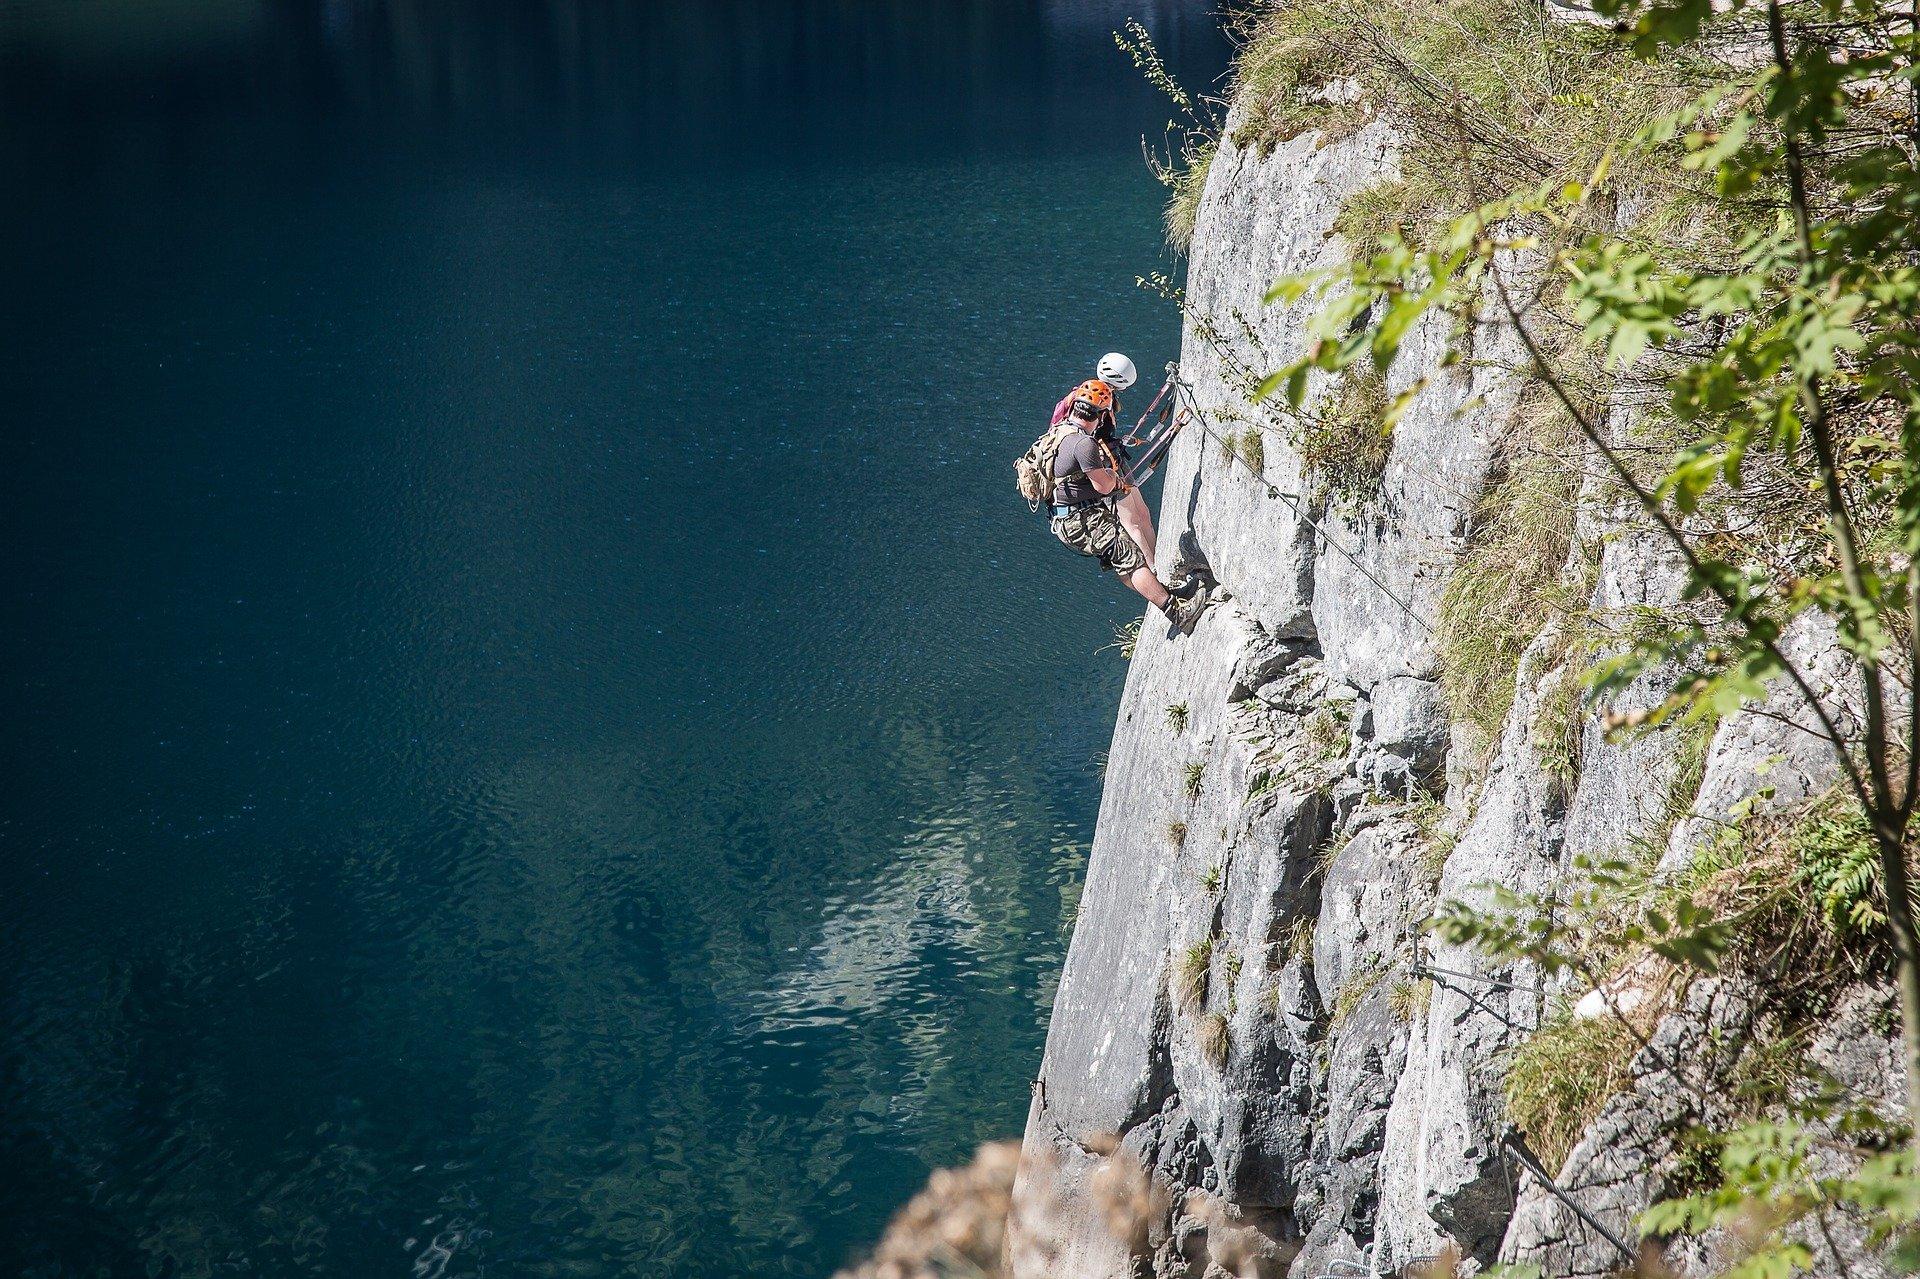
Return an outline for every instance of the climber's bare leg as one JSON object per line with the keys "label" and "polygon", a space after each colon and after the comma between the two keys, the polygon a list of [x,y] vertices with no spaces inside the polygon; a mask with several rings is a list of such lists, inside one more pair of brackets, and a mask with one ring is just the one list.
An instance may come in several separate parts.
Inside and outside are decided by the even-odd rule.
{"label": "climber's bare leg", "polygon": [[1122,527],[1142,551],[1150,569],[1156,563],[1155,546],[1155,534],[1151,517],[1137,489],[1128,492],[1115,503],[1116,515]]}
{"label": "climber's bare leg", "polygon": [[1132,571],[1125,579],[1127,585],[1156,608],[1163,608],[1169,599],[1169,593],[1156,577],[1150,566],[1143,566]]}

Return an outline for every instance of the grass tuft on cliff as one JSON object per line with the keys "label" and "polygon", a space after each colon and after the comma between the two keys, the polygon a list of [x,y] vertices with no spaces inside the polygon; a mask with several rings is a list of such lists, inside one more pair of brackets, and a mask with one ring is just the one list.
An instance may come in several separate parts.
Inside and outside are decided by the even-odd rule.
{"label": "grass tuft on cliff", "polygon": [[1392,430],[1388,419],[1390,401],[1384,375],[1370,363],[1345,371],[1332,401],[1316,413],[1303,418],[1296,447],[1304,467],[1342,505],[1360,506],[1376,494],[1392,450]]}
{"label": "grass tuft on cliff", "polygon": [[1214,1012],[1203,1016],[1196,1026],[1196,1040],[1203,1058],[1216,1069],[1224,1068],[1230,1054],[1231,1038],[1229,1023],[1224,1015]]}
{"label": "grass tuft on cliff", "polygon": [[1167,172],[1161,179],[1170,192],[1163,214],[1165,239],[1169,247],[1180,254],[1189,251],[1196,227],[1198,212],[1208,172],[1217,152],[1218,142],[1207,142],[1199,145],[1184,164]]}
{"label": "grass tuft on cliff", "polygon": [[1548,1170],[1556,1172],[1607,1101],[1630,1082],[1629,1065],[1638,1045],[1628,1027],[1612,1016],[1581,1018],[1563,1010],[1548,1019],[1535,1034],[1509,1052],[1504,1084],[1508,1114]]}
{"label": "grass tuft on cliff", "polygon": [[1377,965],[1365,968],[1351,974],[1336,992],[1332,1007],[1329,1011],[1331,1026],[1338,1027],[1344,1025],[1358,1010],[1361,1004],[1387,976],[1387,968]]}
{"label": "grass tuft on cliff", "polygon": [[1397,981],[1389,993],[1388,1006],[1391,1014],[1400,1022],[1410,1024],[1424,1017],[1431,1001],[1434,985],[1432,978],[1404,979]]}
{"label": "grass tuft on cliff", "polygon": [[1202,791],[1207,767],[1204,761],[1194,761],[1184,765],[1182,785],[1183,792],[1189,800],[1197,800]]}
{"label": "grass tuft on cliff", "polygon": [[1297,919],[1289,928],[1286,939],[1286,952],[1289,957],[1304,964],[1311,964],[1313,960],[1313,949],[1317,920],[1310,916]]}
{"label": "grass tuft on cliff", "polygon": [[1586,605],[1587,583],[1563,575],[1573,543],[1580,485],[1571,422],[1540,395],[1522,405],[1501,450],[1496,479],[1477,505],[1469,546],[1443,592],[1440,613],[1441,686],[1453,719],[1473,725],[1491,741],[1513,705],[1517,668],[1527,647],[1556,616],[1571,619]]}
{"label": "grass tuft on cliff", "polygon": [[1197,1009],[1203,1007],[1207,999],[1213,944],[1213,938],[1207,937],[1193,943],[1182,951],[1175,968],[1172,992],[1175,1006],[1184,1009]]}

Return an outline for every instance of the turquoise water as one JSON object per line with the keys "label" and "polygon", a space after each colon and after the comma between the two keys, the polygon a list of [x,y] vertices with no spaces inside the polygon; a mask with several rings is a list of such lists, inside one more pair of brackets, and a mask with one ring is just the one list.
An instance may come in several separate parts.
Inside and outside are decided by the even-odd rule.
{"label": "turquoise water", "polygon": [[1010,465],[1062,388],[1111,347],[1154,369],[1175,352],[1177,317],[1133,279],[1168,268],[1137,140],[1166,117],[1107,36],[1129,12],[1150,22],[1190,81],[1216,74],[1225,49],[1200,5],[670,0],[654,4],[18,0],[0,12],[0,341],[7,798],[0,800],[0,1273],[31,1275],[822,1275],[849,1257],[935,1167],[1020,1126],[1085,854],[1123,664],[1102,646],[1135,602],[1051,541],[1012,494]]}

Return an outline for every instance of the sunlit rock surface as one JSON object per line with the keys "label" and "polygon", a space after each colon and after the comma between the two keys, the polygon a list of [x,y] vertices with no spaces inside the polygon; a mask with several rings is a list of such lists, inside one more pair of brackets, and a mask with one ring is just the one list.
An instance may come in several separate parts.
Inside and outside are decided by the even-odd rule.
{"label": "sunlit rock surface", "polygon": [[[1387,1275],[1418,1259],[1450,1253],[1472,1267],[1519,1259],[1558,1275],[1603,1275],[1627,1260],[1574,1217],[1515,1160],[1502,1086],[1509,1053],[1550,1015],[1551,978],[1426,938],[1420,925],[1442,899],[1486,902],[1490,885],[1549,895],[1574,885],[1586,864],[1653,847],[1678,867],[1743,804],[1791,804],[1831,785],[1834,767],[1791,689],[1722,723],[1709,741],[1672,728],[1624,739],[1607,732],[1607,716],[1651,708],[1665,692],[1658,671],[1596,703],[1579,692],[1563,742],[1543,743],[1538,725],[1578,671],[1559,621],[1533,639],[1517,667],[1512,708],[1492,742],[1476,741],[1446,714],[1435,619],[1521,406],[1519,339],[1507,326],[1481,321],[1471,366],[1445,367],[1441,324],[1415,326],[1387,380],[1393,392],[1426,378],[1428,389],[1399,426],[1376,493],[1330,500],[1278,429],[1264,431],[1257,472],[1222,439],[1248,427],[1247,389],[1302,348],[1306,309],[1261,304],[1275,277],[1336,261],[1345,249],[1332,227],[1344,200],[1397,172],[1397,136],[1377,120],[1334,140],[1308,133],[1260,154],[1224,142],[1209,171],[1191,256],[1183,366],[1209,430],[1188,429],[1170,454],[1160,514],[1163,571],[1178,554],[1211,568],[1225,597],[1187,638],[1147,615],[1116,722],[1096,840],[1026,1132],[1022,1190],[1053,1205],[1051,1250],[1010,1250],[1020,1274],[1215,1276],[1225,1255],[1257,1257],[1261,1274],[1321,1275],[1341,1260]],[[1705,1113],[1684,1099],[1662,1052],[1692,1058],[1705,1088],[1725,1066],[1707,1046],[1744,1031],[1750,1003],[1737,983],[1710,982],[1660,1014],[1650,1049],[1556,1174],[1621,1234],[1666,1186],[1678,1130]],[[1590,607],[1611,630],[1584,637],[1588,653],[1616,651],[1634,615],[1678,606],[1683,576],[1673,554],[1589,487],[1579,511],[1576,551],[1593,556]],[[1145,1168],[1159,1188],[1146,1228],[1120,1239],[1104,1223],[1100,1183],[1117,1169]],[[1789,638],[1824,692],[1842,692],[1850,673],[1830,631],[1808,619]],[[1884,1031],[1828,1045],[1848,1069],[1869,1074],[1886,1054]],[[1840,1261],[1859,1264],[1864,1247],[1840,1241]]]}

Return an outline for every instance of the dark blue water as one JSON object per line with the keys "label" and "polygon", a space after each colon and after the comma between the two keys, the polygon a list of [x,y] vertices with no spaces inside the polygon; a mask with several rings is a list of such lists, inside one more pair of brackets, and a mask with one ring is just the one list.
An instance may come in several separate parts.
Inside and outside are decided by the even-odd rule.
{"label": "dark blue water", "polygon": [[1190,81],[1216,75],[1225,51],[1201,4],[1094,0],[661,0],[639,5],[430,0],[11,0],[0,17],[0,501],[5,799],[0,800],[0,1273],[31,1275],[823,1275],[872,1235],[929,1170],[1019,1126],[1088,839],[1122,664],[1099,649],[1135,602],[1049,540],[1012,494],[1009,466],[1061,389],[1113,347],[1151,371],[1174,352],[1178,318],[1134,278],[1169,266],[1137,140],[1167,117],[1107,34],[1129,12],[1148,20]]}

